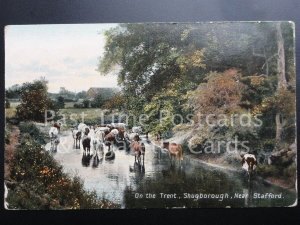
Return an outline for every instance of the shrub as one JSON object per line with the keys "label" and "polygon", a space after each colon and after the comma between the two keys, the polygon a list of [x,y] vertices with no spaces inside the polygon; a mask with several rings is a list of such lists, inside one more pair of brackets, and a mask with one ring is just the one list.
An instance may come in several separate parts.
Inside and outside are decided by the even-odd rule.
{"label": "shrub", "polygon": [[7,128],[6,126],[5,129],[5,144],[9,144],[10,142],[9,137],[10,139],[10,132]]}
{"label": "shrub", "polygon": [[288,178],[286,179],[292,178],[290,179],[296,178],[296,175],[297,167],[295,163],[292,163],[292,164],[283,170],[283,173],[284,177]]}
{"label": "shrub", "polygon": [[17,117],[21,120],[29,121],[37,121],[42,122],[44,121],[45,111],[51,109],[57,110],[52,100],[48,97],[47,88],[47,83],[48,82],[43,79],[39,80],[37,80],[32,83],[25,83],[20,89],[21,104],[16,107],[17,111],[16,112]]}
{"label": "shrub", "polygon": [[79,103],[75,103],[73,107],[76,108],[83,108],[84,107],[83,104]]}
{"label": "shrub", "polygon": [[31,122],[27,122],[25,123],[21,123],[19,127],[21,134],[23,134],[23,135],[27,133],[28,134],[36,141],[40,144],[46,144],[44,137],[39,130],[35,125],[35,124]]}
{"label": "shrub", "polygon": [[281,169],[276,166],[272,165],[259,165],[257,168],[257,173],[263,177],[277,176],[277,177],[281,175]]}

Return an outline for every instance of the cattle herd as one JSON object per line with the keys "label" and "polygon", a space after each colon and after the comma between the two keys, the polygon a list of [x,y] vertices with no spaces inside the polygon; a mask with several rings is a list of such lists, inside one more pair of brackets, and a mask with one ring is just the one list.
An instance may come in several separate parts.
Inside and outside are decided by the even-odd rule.
{"label": "cattle herd", "polygon": [[[89,160],[91,156],[91,150],[93,153],[95,161],[105,158],[107,160],[112,160],[115,158],[114,145],[119,149],[123,149],[134,152],[135,162],[140,163],[138,164],[144,163],[145,155],[145,146],[140,137],[143,132],[142,126],[136,126],[131,129],[127,129],[127,125],[123,123],[114,123],[102,125],[89,126],[83,123],[81,123],[72,129],[72,136],[74,140],[74,148],[77,149],[83,148],[83,162],[85,156]],[[183,149],[181,144],[163,142],[161,148],[168,151],[171,162],[177,159],[180,163],[183,159]],[[254,171],[256,170],[257,162],[255,155],[247,153],[241,155],[242,168],[246,171],[250,180]],[[59,142],[60,123],[55,122],[49,131],[49,133],[51,144],[51,151],[56,152]],[[104,154],[105,147],[107,147],[107,152]],[[148,133],[146,133],[146,138],[148,141]]]}

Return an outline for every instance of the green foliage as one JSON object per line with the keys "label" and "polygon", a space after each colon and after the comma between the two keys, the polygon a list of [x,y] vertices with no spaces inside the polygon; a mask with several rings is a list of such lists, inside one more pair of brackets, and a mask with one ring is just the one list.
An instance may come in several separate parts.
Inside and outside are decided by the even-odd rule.
{"label": "green foliage", "polygon": [[103,107],[106,109],[112,110],[115,109],[121,110],[125,108],[126,100],[125,96],[124,95],[120,93],[116,93],[115,95],[110,98],[110,99],[106,101]]}
{"label": "green foliage", "polygon": [[44,139],[45,138],[41,132],[39,130],[34,123],[30,122],[21,122],[19,126],[20,132],[26,136],[27,134],[35,141],[41,145],[46,143]]}
{"label": "green foliage", "polygon": [[80,91],[82,92],[78,92],[76,95],[76,98],[81,99],[83,99],[87,97],[87,92],[85,91]]}
{"label": "green foliage", "polygon": [[17,84],[15,85],[14,85],[6,90],[5,89],[5,94],[6,98],[12,99],[16,99],[20,98],[20,92],[21,86]]}
{"label": "green foliage", "polygon": [[[126,102],[124,110],[138,117],[142,113],[146,113],[148,117],[145,129],[155,133],[159,131],[167,132],[173,128],[172,114],[181,114],[184,118],[189,113],[193,113],[195,122],[198,122],[199,115],[212,113],[217,114],[223,113],[227,115],[247,113],[252,118],[259,116],[262,121],[262,125],[258,127],[227,126],[220,128],[210,129],[194,127],[194,139],[197,144],[211,138],[219,140],[231,138],[235,135],[242,139],[249,140],[251,149],[268,148],[273,147],[265,142],[275,141],[276,131],[275,115],[279,112],[284,121],[284,142],[292,142],[295,134],[295,86],[293,28],[292,24],[284,21],[280,25],[284,39],[285,66],[288,85],[287,90],[278,91],[278,49],[276,24],[264,22],[265,23],[227,23],[177,24],[173,26],[169,24],[123,24],[106,32],[106,41],[104,57],[100,59],[98,70],[103,74],[113,71],[117,65],[119,69],[118,81],[123,90]],[[168,112],[163,121],[159,121],[159,117],[162,110]]]}
{"label": "green foliage", "polygon": [[103,105],[105,101],[104,97],[100,94],[99,94],[94,98],[95,99],[91,101],[91,107],[94,108],[101,108]]}
{"label": "green foliage", "polygon": [[83,103],[83,108],[89,108],[90,106],[90,100],[85,99],[84,101],[83,99],[82,105]]}
{"label": "green foliage", "polygon": [[6,124],[5,131],[5,144],[9,144],[10,142],[10,131],[7,127],[7,126]]}
{"label": "green foliage", "polygon": [[48,98],[47,89],[47,83],[48,82],[43,79],[39,80],[37,80],[32,83],[24,83],[20,89],[21,104],[17,106],[17,110],[16,114],[19,119],[22,120],[29,120],[43,122],[45,118],[44,119],[45,112],[46,110],[55,109],[55,107],[53,103],[49,97]]}
{"label": "green foliage", "polygon": [[57,97],[56,106],[57,108],[61,109],[65,107],[65,101],[64,97],[60,96]]}
{"label": "green foliage", "polygon": [[72,106],[75,108],[84,108],[84,105],[80,103],[76,103]]}

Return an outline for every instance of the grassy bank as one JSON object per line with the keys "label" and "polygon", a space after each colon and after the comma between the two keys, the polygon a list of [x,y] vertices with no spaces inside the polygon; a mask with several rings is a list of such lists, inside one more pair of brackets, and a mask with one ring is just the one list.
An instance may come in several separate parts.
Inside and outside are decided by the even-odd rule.
{"label": "grassy bank", "polygon": [[[296,172],[296,163],[294,162],[287,166],[283,165],[276,165],[260,164],[258,163],[256,171],[256,176],[258,176],[270,183],[292,191],[297,191],[295,190]],[[204,154],[194,155],[187,153],[188,157],[192,157],[193,159],[198,160],[210,166],[222,168],[224,170],[234,171],[241,172],[243,171],[241,163],[241,160],[238,155],[232,156],[225,155],[219,154],[220,155],[214,154]]]}
{"label": "grassy bank", "polygon": [[7,200],[10,209],[76,209],[109,208],[119,208],[120,206],[104,199],[100,199],[95,192],[89,192],[84,189],[83,181],[78,177],[72,177],[63,172],[63,167],[56,162],[51,154],[41,147],[44,142],[43,136],[33,123],[23,123],[18,127],[16,126],[10,127],[10,134],[8,134],[5,151],[6,167],[5,180],[9,190]]}

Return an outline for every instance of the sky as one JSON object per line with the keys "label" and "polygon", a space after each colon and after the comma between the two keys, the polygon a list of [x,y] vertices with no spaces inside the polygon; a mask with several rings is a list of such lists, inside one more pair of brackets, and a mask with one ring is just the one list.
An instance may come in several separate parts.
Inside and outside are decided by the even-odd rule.
{"label": "sky", "polygon": [[104,51],[105,39],[103,33],[106,30],[118,25],[116,24],[78,24],[76,25],[13,25],[5,27],[5,87],[8,88],[15,84],[20,84],[44,77],[49,81],[48,85],[49,91],[55,93],[59,91],[60,87],[64,87],[70,91],[78,92],[83,90],[87,90],[91,87],[117,87],[117,80],[116,71],[104,76],[96,71],[99,59],[103,55]]}

